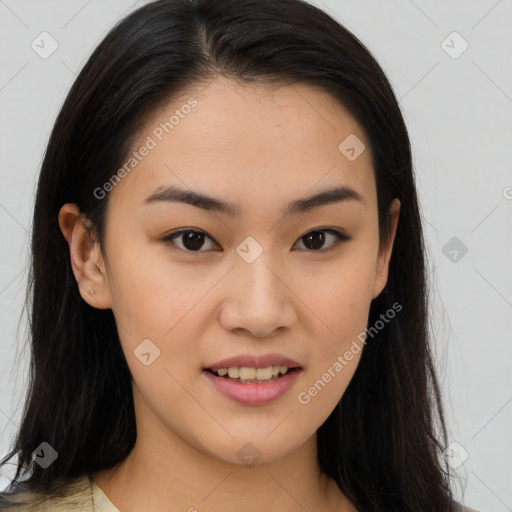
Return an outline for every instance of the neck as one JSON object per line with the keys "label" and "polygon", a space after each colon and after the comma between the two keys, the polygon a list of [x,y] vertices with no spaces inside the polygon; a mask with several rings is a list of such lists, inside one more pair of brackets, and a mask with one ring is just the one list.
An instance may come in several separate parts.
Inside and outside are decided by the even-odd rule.
{"label": "neck", "polygon": [[354,510],[333,481],[321,472],[316,456],[316,435],[311,436],[306,442],[284,457],[269,463],[249,465],[229,463],[202,451],[181,439],[176,433],[172,432],[155,416],[146,410],[143,414],[137,414],[137,440],[131,453],[115,467],[90,473],[92,478],[118,509],[124,512],[143,510],[149,512],[173,509],[194,512],[224,511],[269,512],[295,512],[299,510],[322,510],[350,512]]}

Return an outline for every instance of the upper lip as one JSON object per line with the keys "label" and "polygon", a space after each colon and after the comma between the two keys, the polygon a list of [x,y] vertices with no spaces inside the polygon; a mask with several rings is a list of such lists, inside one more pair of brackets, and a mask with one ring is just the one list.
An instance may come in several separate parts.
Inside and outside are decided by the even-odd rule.
{"label": "upper lip", "polygon": [[267,354],[258,356],[247,354],[236,356],[224,359],[206,367],[204,369],[217,370],[221,368],[238,367],[261,368],[265,368],[271,366],[286,366],[289,368],[302,367],[298,362],[279,354]]}

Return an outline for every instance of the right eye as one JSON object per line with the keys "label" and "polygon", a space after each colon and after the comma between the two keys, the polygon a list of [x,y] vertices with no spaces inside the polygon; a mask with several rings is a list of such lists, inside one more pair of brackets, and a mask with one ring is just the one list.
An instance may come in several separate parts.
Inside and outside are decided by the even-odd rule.
{"label": "right eye", "polygon": [[[217,245],[216,242],[203,231],[188,229],[182,229],[165,236],[161,241],[170,242],[180,250],[187,252],[207,252],[199,250],[203,247],[205,238],[209,239]],[[182,247],[178,244],[174,242],[174,239],[181,241]],[[174,251],[176,247],[172,247]]]}

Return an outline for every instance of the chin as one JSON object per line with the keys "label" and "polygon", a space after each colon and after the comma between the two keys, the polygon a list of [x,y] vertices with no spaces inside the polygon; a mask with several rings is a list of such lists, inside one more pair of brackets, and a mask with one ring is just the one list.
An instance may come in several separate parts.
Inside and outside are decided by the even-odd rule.
{"label": "chin", "polygon": [[[227,464],[234,464],[240,466],[244,465],[251,466],[276,462],[288,456],[300,447],[308,438],[305,434],[301,439],[291,439],[291,432],[272,433],[272,429],[276,429],[276,424],[271,428],[265,429],[265,433],[251,435],[247,429],[243,435],[231,437],[227,436],[216,442],[212,439],[208,444],[203,441],[202,445],[199,449],[208,453],[213,457]],[[296,430],[293,434],[297,435]],[[215,446],[214,450],[211,446]]]}

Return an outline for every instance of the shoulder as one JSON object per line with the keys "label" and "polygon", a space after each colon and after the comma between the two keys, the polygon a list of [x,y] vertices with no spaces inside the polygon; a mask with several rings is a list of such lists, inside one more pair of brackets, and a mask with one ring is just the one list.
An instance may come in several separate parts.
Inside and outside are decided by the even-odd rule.
{"label": "shoulder", "polygon": [[93,512],[93,506],[92,491],[91,482],[86,473],[61,483],[61,486],[58,491],[52,492],[45,494],[32,491],[25,488],[22,483],[17,485],[14,489],[0,493],[0,509],[8,511],[25,512],[31,511],[38,512],[48,511],[57,512],[66,512],[70,510],[77,512]]}

